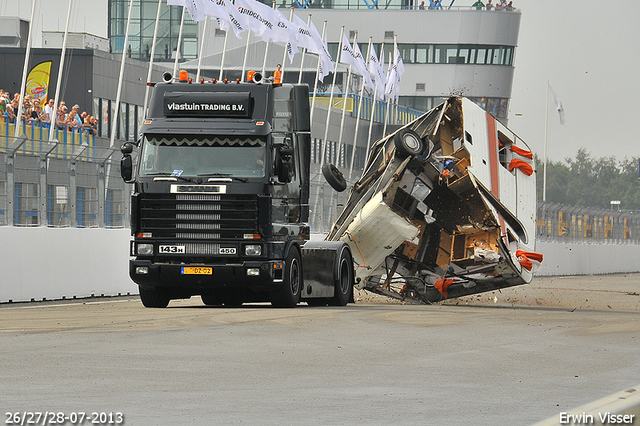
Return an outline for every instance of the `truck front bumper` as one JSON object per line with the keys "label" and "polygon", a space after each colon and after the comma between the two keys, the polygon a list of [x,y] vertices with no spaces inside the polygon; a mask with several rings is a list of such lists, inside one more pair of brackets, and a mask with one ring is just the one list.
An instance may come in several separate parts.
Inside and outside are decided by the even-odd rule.
{"label": "truck front bumper", "polygon": [[248,288],[255,291],[266,291],[274,289],[283,284],[283,276],[284,262],[271,260],[259,261],[244,261],[236,263],[179,264],[165,263],[155,263],[150,260],[130,259],[129,271],[131,279],[141,287],[150,288],[171,288],[195,291],[195,292],[225,288]]}

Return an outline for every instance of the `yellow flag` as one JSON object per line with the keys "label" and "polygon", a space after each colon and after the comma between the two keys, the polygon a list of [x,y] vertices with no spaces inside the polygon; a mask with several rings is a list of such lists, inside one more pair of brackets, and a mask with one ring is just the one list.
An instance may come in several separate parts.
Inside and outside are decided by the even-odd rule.
{"label": "yellow flag", "polygon": [[48,93],[50,74],[52,62],[50,60],[39,64],[33,67],[28,76],[26,84],[26,94],[32,96],[33,101],[38,100],[43,107],[47,104]]}

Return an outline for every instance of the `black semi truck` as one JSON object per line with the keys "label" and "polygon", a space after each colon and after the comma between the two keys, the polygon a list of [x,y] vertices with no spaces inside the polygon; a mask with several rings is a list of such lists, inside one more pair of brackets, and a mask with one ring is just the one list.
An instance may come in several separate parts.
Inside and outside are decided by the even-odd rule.
{"label": "black semi truck", "polygon": [[169,75],[153,87],[149,109],[136,143],[125,143],[122,147],[121,173],[124,180],[133,184],[131,212],[130,278],[138,284],[142,303],[147,307],[166,307],[170,300],[200,295],[206,305],[238,306],[244,303],[267,301],[277,307],[295,307],[301,300],[311,305],[344,305],[353,300],[354,268],[352,253],[346,243],[338,241],[310,241],[309,214],[310,134],[309,94],[307,85],[263,83],[256,74],[251,83],[204,81],[193,84],[182,71],[178,80]]}

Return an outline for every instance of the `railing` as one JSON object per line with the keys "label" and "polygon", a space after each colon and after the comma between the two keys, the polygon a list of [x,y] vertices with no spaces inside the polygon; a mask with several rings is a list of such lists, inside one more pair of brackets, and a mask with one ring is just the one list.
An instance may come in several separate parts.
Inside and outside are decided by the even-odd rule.
{"label": "railing", "polygon": [[[332,103],[332,108],[340,110],[346,107],[346,112],[352,117],[358,117],[358,109],[360,109],[360,120],[370,120],[372,109],[375,106],[373,122],[384,123],[388,113],[391,120],[390,124],[406,124],[421,116],[424,112],[398,105],[390,105],[380,100],[376,100],[366,97],[362,97],[362,101],[360,106],[360,96],[353,93],[348,93],[345,98],[345,93],[334,93]],[[328,106],[331,99],[330,93],[324,92],[318,92],[315,99],[316,105],[321,105]],[[310,94],[310,102],[312,102],[312,94]]]}
{"label": "railing", "polygon": [[18,138],[4,135],[0,147],[0,226],[34,226],[91,228],[95,227],[122,228],[127,226],[129,219],[130,187],[124,184],[119,174],[119,164],[112,162],[112,155],[119,147],[99,147],[87,145],[86,141],[75,143],[55,141],[51,142],[29,139],[25,135]]}
{"label": "railing", "polygon": [[[486,8],[478,9],[474,6],[453,6],[455,0],[425,0],[424,5],[421,5],[422,0],[296,0],[290,1],[278,0],[277,5],[282,8],[289,7],[308,9],[328,9],[391,10],[408,9],[434,12],[435,11],[462,10],[481,10],[486,11]],[[502,9],[496,10],[495,5],[491,12],[513,12],[517,9]],[[269,1],[261,0],[265,3],[270,5]]]}

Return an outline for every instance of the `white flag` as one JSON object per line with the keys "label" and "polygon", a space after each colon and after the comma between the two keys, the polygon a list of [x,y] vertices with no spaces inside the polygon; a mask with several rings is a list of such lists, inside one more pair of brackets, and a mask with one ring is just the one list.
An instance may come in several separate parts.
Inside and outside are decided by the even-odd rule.
{"label": "white flag", "polygon": [[357,43],[354,43],[354,48],[353,48],[358,65],[356,68],[357,73],[363,76],[363,84],[367,87],[373,89],[374,85],[360,49]]}
{"label": "white flag", "polygon": [[400,52],[395,43],[394,45],[394,58],[393,63],[390,67],[387,78],[385,93],[390,99],[395,100],[399,97],[399,88],[400,84],[401,76],[404,71],[404,67]]}
{"label": "white flag", "polygon": [[375,52],[375,49],[371,48],[369,56],[369,72],[375,77],[376,95],[379,99],[384,99],[385,86],[386,81],[385,80],[384,70],[382,65],[384,62],[384,50],[381,51],[381,59],[379,60]]}
{"label": "white flag", "polygon": [[313,30],[300,18],[296,15],[294,15],[294,22],[297,26],[297,36],[299,47],[306,48],[308,52],[319,54],[320,50],[318,47],[318,43],[322,45],[322,41],[320,36],[316,30],[317,40],[314,37]]}
{"label": "white flag", "polygon": [[335,68],[330,54],[329,53],[327,43],[327,33],[324,34],[324,39],[320,39],[319,34],[313,22],[311,22],[311,28],[313,33],[318,36],[319,41],[317,45],[320,65],[318,76],[319,81],[323,81],[324,77],[325,77],[330,73],[335,72]]}
{"label": "white flag", "polygon": [[193,21],[202,21],[208,16],[216,18],[221,29],[227,32],[231,27],[237,37],[241,39],[240,34],[247,29],[243,18],[239,13],[235,6],[228,0],[167,0],[167,4],[186,7]]}
{"label": "white flag", "polygon": [[341,48],[340,62],[352,66],[352,71],[364,77],[366,86],[373,87],[370,77],[363,60],[362,55],[357,45],[351,46],[345,34],[343,34],[343,41]]}
{"label": "white flag", "polygon": [[555,106],[559,114],[560,125],[564,125],[565,124],[565,120],[563,104],[557,96],[553,90],[550,85],[549,88],[551,99]]}
{"label": "white flag", "polygon": [[278,22],[279,18],[275,10],[265,4],[255,0],[235,0],[235,4],[240,14],[244,19],[248,29],[252,31],[264,40],[268,42],[270,38],[272,38]]}

